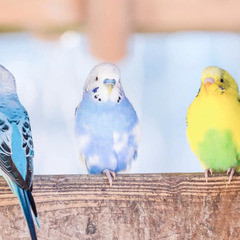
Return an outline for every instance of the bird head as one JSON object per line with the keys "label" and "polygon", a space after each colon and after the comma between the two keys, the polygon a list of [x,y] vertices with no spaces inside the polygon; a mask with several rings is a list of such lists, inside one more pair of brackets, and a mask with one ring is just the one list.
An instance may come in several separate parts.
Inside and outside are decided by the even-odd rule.
{"label": "bird head", "polygon": [[14,76],[5,68],[1,65],[0,66],[0,93],[3,94],[16,94],[16,85]]}
{"label": "bird head", "polygon": [[209,66],[211,67],[208,67],[203,70],[201,75],[202,89],[204,89],[207,94],[215,94],[227,92],[239,95],[238,88],[238,86],[236,82],[230,74],[225,70],[214,66]]}
{"label": "bird head", "polygon": [[104,102],[108,101],[117,102],[119,98],[119,97],[123,92],[120,80],[120,72],[119,68],[115,65],[111,63],[101,63],[93,68],[89,74],[84,87],[84,92],[90,92],[94,99],[99,102]]}

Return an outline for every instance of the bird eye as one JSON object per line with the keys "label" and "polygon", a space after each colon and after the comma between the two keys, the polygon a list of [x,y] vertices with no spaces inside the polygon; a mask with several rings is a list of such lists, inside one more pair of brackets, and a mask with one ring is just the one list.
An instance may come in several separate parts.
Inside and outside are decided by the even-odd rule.
{"label": "bird eye", "polygon": [[98,81],[98,77],[96,77],[95,80]]}
{"label": "bird eye", "polygon": [[223,83],[225,81],[222,79],[220,79],[220,82]]}

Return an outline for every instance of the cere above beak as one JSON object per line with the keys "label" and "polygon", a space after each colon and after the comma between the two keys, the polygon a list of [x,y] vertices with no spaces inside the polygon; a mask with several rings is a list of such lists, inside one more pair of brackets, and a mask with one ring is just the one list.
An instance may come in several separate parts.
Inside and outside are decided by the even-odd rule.
{"label": "cere above beak", "polygon": [[204,84],[206,91],[210,85],[215,82],[214,78],[210,77],[206,78],[204,80]]}
{"label": "cere above beak", "polygon": [[116,80],[114,79],[105,79],[103,82],[106,86],[108,89],[109,94],[110,94],[113,88],[116,83]]}
{"label": "cere above beak", "polygon": [[205,86],[207,84],[211,84],[215,82],[214,78],[210,77],[209,78],[205,78],[204,82]]}

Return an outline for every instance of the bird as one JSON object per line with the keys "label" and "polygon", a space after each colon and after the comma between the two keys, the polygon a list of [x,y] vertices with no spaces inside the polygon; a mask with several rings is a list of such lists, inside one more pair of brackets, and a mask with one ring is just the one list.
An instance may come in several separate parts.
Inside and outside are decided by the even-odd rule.
{"label": "bird", "polygon": [[131,163],[137,158],[138,148],[141,136],[141,132],[138,118],[135,110],[125,94],[121,83],[120,70],[115,64],[104,62],[95,66],[90,72],[85,82],[83,90],[82,99],[77,107],[75,111],[75,132],[81,160],[82,160],[90,174],[106,174],[110,186],[112,186],[112,182],[118,172],[127,170],[131,167]]}
{"label": "bird", "polygon": [[187,113],[186,121],[187,123],[187,137],[191,148],[196,155],[198,157],[205,172],[205,178],[207,183],[209,172],[211,175],[215,172],[226,172],[229,177],[228,183],[230,183],[234,174],[240,165],[240,100],[238,86],[233,77],[225,70],[215,66],[209,66],[202,71],[201,78],[201,86],[195,99],[189,107]]}
{"label": "bird", "polygon": [[18,199],[28,226],[32,240],[37,240],[37,238],[32,215],[32,211],[37,225],[40,228],[35,202],[32,193],[33,183],[33,161],[34,155],[33,142],[29,117],[27,112],[20,102],[17,94],[15,78],[6,68],[0,65],[0,169],[3,176],[13,193]]}

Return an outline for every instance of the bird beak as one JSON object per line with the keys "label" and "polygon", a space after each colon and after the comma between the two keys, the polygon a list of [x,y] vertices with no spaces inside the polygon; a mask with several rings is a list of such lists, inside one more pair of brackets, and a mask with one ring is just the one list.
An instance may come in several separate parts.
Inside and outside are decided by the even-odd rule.
{"label": "bird beak", "polygon": [[209,86],[213,83],[215,82],[214,78],[210,77],[209,78],[205,78],[204,81],[204,86],[207,92]]}
{"label": "bird beak", "polygon": [[111,94],[112,90],[114,86],[115,85],[109,84],[107,86],[109,94]]}
{"label": "bird beak", "polygon": [[104,83],[108,90],[109,94],[111,94],[112,90],[116,83],[116,80],[114,79],[105,79],[103,83]]}

